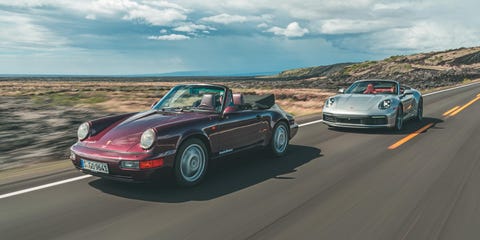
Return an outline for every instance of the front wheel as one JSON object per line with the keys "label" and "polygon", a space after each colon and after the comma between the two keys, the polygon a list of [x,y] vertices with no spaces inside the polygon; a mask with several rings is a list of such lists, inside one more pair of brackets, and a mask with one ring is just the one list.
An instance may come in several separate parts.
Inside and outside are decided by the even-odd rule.
{"label": "front wheel", "polygon": [[397,113],[395,119],[395,125],[394,129],[397,131],[401,131],[403,128],[404,119],[403,118],[403,109],[401,105],[399,105],[397,109]]}
{"label": "front wheel", "polygon": [[181,186],[187,187],[196,185],[202,180],[205,175],[208,165],[208,155],[204,142],[196,138],[192,138],[187,140],[182,144],[178,150],[175,160],[174,171],[177,184]]}
{"label": "front wheel", "polygon": [[288,127],[284,122],[280,122],[275,126],[270,143],[270,149],[273,155],[277,157],[280,157],[285,155],[289,144],[289,136]]}
{"label": "front wheel", "polygon": [[417,116],[416,114],[415,120],[419,121],[419,122],[423,120],[423,101],[424,100],[420,99],[417,107]]}

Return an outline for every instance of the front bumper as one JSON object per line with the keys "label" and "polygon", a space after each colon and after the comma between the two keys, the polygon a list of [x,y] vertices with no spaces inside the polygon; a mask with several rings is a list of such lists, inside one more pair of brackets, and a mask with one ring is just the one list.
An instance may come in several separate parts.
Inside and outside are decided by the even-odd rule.
{"label": "front bumper", "polygon": [[[71,147],[71,154],[70,159],[75,167],[84,173],[108,179],[127,182],[145,182],[160,176],[161,170],[167,167],[172,167],[175,155],[173,151],[167,154],[152,155],[150,154],[134,154],[114,152],[88,148],[76,145]],[[120,167],[120,162],[124,160],[136,161],[160,159],[163,159],[164,164],[158,167],[145,169],[125,169]],[[108,174],[93,171],[82,168],[80,163],[81,159],[86,160],[104,163],[106,163],[108,167]]]}
{"label": "front bumper", "polygon": [[381,115],[347,115],[341,114],[323,113],[323,123],[329,126],[335,127],[356,128],[390,128],[395,126],[395,114]]}
{"label": "front bumper", "polygon": [[291,139],[297,134],[299,127],[300,126],[296,123],[292,123],[294,124],[290,124],[290,139]]}

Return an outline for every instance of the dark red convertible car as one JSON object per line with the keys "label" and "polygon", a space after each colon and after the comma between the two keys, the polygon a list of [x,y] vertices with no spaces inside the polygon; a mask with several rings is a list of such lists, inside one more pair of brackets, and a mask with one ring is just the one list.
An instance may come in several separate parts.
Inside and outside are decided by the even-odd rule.
{"label": "dark red convertible car", "polygon": [[191,186],[201,182],[207,170],[209,159],[216,158],[255,147],[265,147],[276,156],[284,156],[291,138],[298,132],[298,126],[292,116],[286,113],[276,104],[273,95],[255,96],[244,96],[240,94],[233,94],[229,88],[219,85],[192,84],[190,85],[179,85],[173,88],[147,111],[108,117],[83,123],[78,127],[78,142],[71,147],[71,159],[75,167],[88,174],[110,179],[129,181],[144,181],[156,176],[161,168],[169,167],[173,170],[178,185]]}

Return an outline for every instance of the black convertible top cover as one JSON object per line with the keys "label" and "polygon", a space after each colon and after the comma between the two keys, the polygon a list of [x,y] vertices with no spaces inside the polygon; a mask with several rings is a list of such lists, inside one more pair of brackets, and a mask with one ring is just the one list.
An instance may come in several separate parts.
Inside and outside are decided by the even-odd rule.
{"label": "black convertible top cover", "polygon": [[246,104],[248,104],[252,106],[252,108],[257,109],[268,109],[272,107],[275,103],[275,98],[274,94],[268,94],[264,95],[244,95]]}

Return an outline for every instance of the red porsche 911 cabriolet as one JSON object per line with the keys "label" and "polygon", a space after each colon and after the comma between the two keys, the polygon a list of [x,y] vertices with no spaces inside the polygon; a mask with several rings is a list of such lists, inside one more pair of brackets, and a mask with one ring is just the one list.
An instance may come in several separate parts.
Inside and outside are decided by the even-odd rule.
{"label": "red porsche 911 cabriolet", "polygon": [[285,113],[276,103],[273,95],[257,96],[244,96],[240,94],[233,94],[229,88],[221,85],[191,84],[189,85],[179,85],[173,88],[147,111],[138,113],[132,113],[98,119],[81,124],[78,129],[78,142],[71,147],[71,159],[75,167],[86,173],[105,178],[128,181],[145,181],[156,175],[161,168],[169,167],[173,170],[177,183],[182,186],[194,186],[202,180],[207,170],[209,159],[216,158],[255,147],[266,147],[276,156],[285,155],[290,140],[299,130],[292,115]]}

